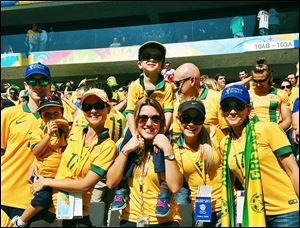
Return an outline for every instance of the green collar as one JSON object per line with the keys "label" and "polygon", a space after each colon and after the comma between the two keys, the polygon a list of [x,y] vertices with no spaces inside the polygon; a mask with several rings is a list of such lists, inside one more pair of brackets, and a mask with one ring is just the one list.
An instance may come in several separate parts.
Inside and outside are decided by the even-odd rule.
{"label": "green collar", "polygon": [[[164,88],[165,82],[165,81],[162,75],[160,73],[157,81],[157,82],[155,86],[155,90],[160,90],[160,89]],[[142,73],[139,78],[140,85],[141,85],[148,95],[152,95],[151,94],[154,90],[147,90],[145,89],[144,80],[144,74]]]}
{"label": "green collar", "polygon": [[184,143],[184,137],[183,133],[180,133],[180,134],[176,143],[179,147],[183,147]]}
{"label": "green collar", "polygon": [[31,112],[31,111],[28,106],[28,104],[26,101],[24,104],[23,102],[22,108],[24,112],[29,113],[31,113],[36,117],[34,118],[39,119],[40,117],[39,113],[37,112]]}
{"label": "green collar", "polygon": [[207,96],[208,92],[208,90],[205,86],[205,88],[202,88],[202,90],[200,96],[199,95],[200,100],[204,100]]}
{"label": "green collar", "polygon": [[[109,137],[109,130],[106,128],[104,128],[100,134],[98,136],[98,141],[100,141]],[[83,130],[85,134],[88,130],[88,127],[90,126],[86,125],[84,127],[83,125]]]}

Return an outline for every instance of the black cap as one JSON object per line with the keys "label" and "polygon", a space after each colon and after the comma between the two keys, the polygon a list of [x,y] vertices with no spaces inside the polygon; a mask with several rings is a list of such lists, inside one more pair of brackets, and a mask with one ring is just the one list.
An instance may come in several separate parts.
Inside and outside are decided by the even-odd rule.
{"label": "black cap", "polygon": [[197,110],[204,118],[206,113],[205,110],[205,108],[202,102],[200,102],[196,100],[188,100],[190,101],[186,101],[181,104],[180,105],[178,109],[178,112],[182,113],[188,110],[193,109]]}

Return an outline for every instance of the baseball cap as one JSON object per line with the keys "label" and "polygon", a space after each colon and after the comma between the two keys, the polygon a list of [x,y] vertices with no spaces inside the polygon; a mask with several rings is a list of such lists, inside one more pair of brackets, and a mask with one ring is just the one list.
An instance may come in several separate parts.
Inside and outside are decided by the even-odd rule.
{"label": "baseball cap", "polygon": [[38,111],[39,111],[44,108],[47,107],[52,106],[59,107],[63,109],[63,105],[60,97],[56,96],[44,96],[46,97],[41,97],[39,106],[37,110]]}
{"label": "baseball cap", "polygon": [[222,103],[225,99],[230,98],[235,98],[246,104],[249,104],[250,102],[250,98],[249,93],[246,87],[245,87],[241,85],[234,85],[226,87],[222,90],[220,103]]}
{"label": "baseball cap", "polygon": [[143,45],[139,48],[138,52],[138,56],[140,60],[140,56],[145,49],[148,48],[155,48],[159,49],[164,58],[165,58],[166,53],[166,49],[161,43],[154,41],[149,41],[142,44]]}
{"label": "baseball cap", "polygon": [[30,76],[34,74],[39,74],[45,76],[50,80],[51,80],[51,76],[50,72],[49,67],[39,62],[27,66],[25,71],[24,78],[25,79]]}
{"label": "baseball cap", "polygon": [[113,76],[111,76],[107,78],[107,84],[111,87],[115,86],[119,86],[119,84],[117,82],[116,78]]}
{"label": "baseball cap", "polygon": [[85,99],[90,96],[96,96],[101,99],[104,103],[108,103],[109,101],[108,97],[104,90],[96,88],[94,88],[89,90],[84,93],[81,99],[81,103],[83,104]]}
{"label": "baseball cap", "polygon": [[204,104],[203,103],[196,100],[189,100],[184,102],[179,105],[178,112],[182,113],[188,110],[193,109],[198,110],[196,111],[200,112],[200,114],[204,117],[206,113],[205,110]]}

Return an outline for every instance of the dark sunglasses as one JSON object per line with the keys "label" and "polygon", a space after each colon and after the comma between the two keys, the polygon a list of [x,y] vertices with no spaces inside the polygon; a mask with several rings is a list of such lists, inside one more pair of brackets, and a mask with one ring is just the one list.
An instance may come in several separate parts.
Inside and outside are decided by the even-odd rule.
{"label": "dark sunglasses", "polygon": [[148,60],[152,59],[159,62],[162,61],[163,57],[162,55],[158,54],[142,53],[140,57],[141,60],[144,61],[150,61]]}
{"label": "dark sunglasses", "polygon": [[82,107],[81,107],[84,112],[90,111],[94,108],[96,110],[101,110],[105,108],[105,103],[101,102],[97,102],[99,103],[89,104],[82,104]]}
{"label": "dark sunglasses", "polygon": [[186,80],[188,80],[192,77],[190,77],[177,81],[173,81],[174,85],[178,88],[180,87],[181,83],[185,81]]}
{"label": "dark sunglasses", "polygon": [[204,122],[204,118],[202,118],[202,117],[198,115],[194,117],[191,116],[187,114],[182,114],[179,118],[180,122],[184,124],[188,124],[193,123],[196,125],[202,125]]}
{"label": "dark sunglasses", "polygon": [[148,121],[149,117],[151,119],[153,123],[158,124],[161,122],[161,117],[158,115],[149,116],[145,115],[139,115],[138,118],[140,124],[144,124]]}
{"label": "dark sunglasses", "polygon": [[266,77],[265,79],[260,80],[256,80],[252,78],[253,82],[256,83],[262,83],[268,80],[269,78],[270,77]]}
{"label": "dark sunglasses", "polygon": [[284,88],[291,89],[291,86],[289,85],[285,85],[287,86],[281,86],[281,89],[286,89]]}
{"label": "dark sunglasses", "polygon": [[221,103],[221,110],[224,112],[228,112],[232,110],[233,109],[238,112],[242,112],[245,109],[246,105],[247,104],[237,101],[235,102],[225,102]]}
{"label": "dark sunglasses", "polygon": [[31,78],[30,79],[26,79],[26,83],[30,86],[36,86],[38,84],[41,86],[45,86],[49,85],[50,81],[47,79],[43,78],[39,79]]}

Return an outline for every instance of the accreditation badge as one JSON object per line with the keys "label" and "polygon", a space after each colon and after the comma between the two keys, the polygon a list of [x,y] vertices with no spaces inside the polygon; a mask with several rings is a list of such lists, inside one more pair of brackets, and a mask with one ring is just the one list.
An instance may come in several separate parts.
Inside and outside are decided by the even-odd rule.
{"label": "accreditation badge", "polygon": [[197,221],[210,222],[211,220],[212,213],[211,202],[211,191],[212,187],[207,185],[202,185],[198,186],[198,192],[196,197],[194,213],[194,220]]}

